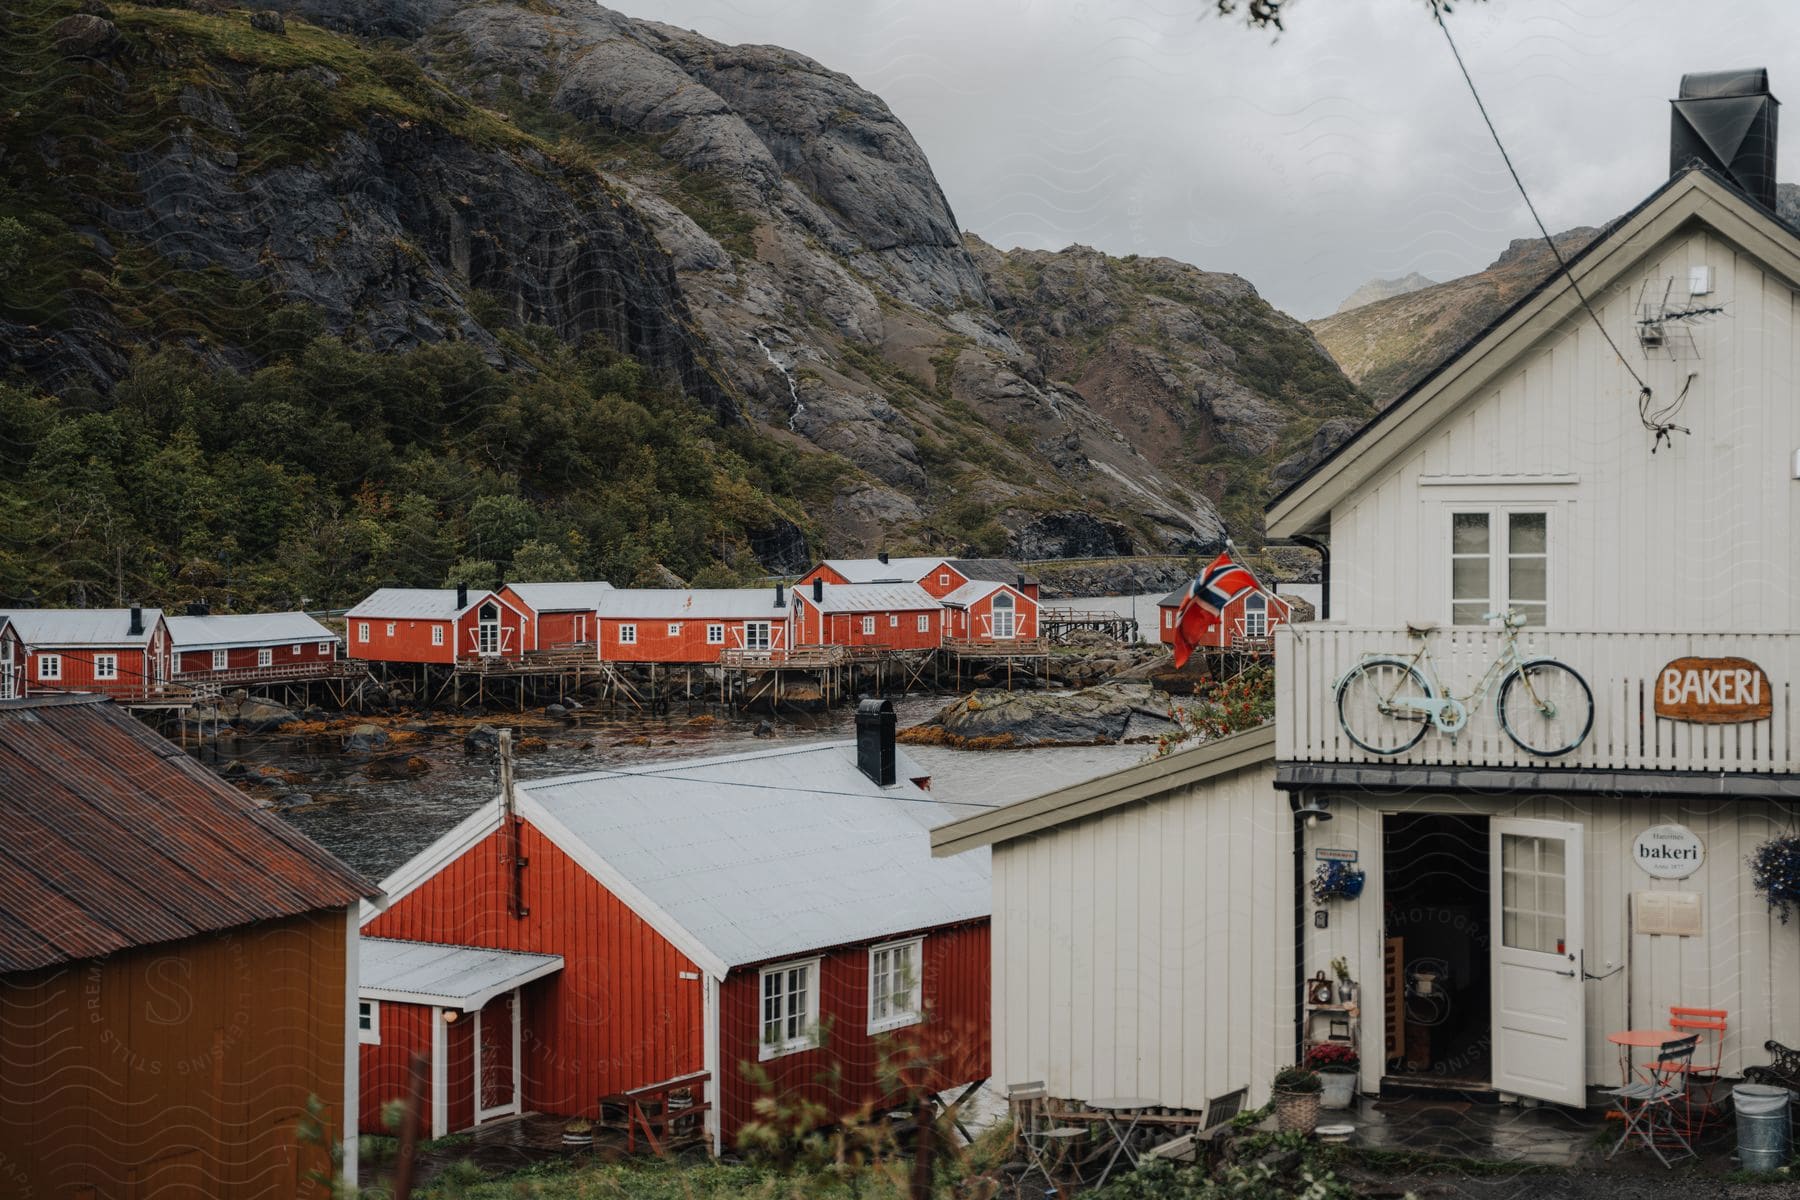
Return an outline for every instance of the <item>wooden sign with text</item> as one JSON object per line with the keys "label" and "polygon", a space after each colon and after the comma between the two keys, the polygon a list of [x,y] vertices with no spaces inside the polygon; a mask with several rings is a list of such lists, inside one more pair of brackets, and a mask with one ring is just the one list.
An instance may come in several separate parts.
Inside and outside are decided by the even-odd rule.
{"label": "wooden sign with text", "polygon": [[1772,712],[1771,683],[1761,667],[1747,659],[1732,657],[1713,658],[1687,657],[1669,662],[1656,676],[1654,708],[1657,717],[1687,722],[1717,724],[1751,722],[1768,719]]}

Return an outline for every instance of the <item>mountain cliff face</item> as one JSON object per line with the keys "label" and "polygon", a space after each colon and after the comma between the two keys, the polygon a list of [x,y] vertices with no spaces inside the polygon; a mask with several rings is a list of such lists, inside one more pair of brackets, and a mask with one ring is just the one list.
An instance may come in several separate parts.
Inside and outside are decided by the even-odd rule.
{"label": "mountain cliff face", "polygon": [[1336,316],[1365,305],[1434,286],[1436,282],[1417,272],[1412,272],[1402,277],[1394,279],[1373,279],[1360,286],[1342,301],[1336,310]]}
{"label": "mountain cliff face", "polygon": [[[302,333],[336,339],[355,354],[405,356],[448,345],[477,358],[502,392],[558,379],[560,348],[602,343],[631,355],[655,384],[717,424],[683,434],[716,446],[709,556],[735,570],[789,570],[813,554],[917,546],[1034,557],[1211,548],[1232,528],[1252,537],[1261,495],[1284,462],[1332,441],[1370,409],[1302,327],[1269,307],[1246,282],[1167,262],[1002,252],[964,238],[920,148],[881,100],[811,59],[773,46],[730,46],[575,0],[277,0],[255,17],[201,0],[154,5],[49,0],[27,13],[0,14],[0,69],[9,68],[0,214],[18,213],[11,242],[30,269],[10,271],[0,309],[0,369],[34,390],[107,408],[155,350],[238,375],[270,369]],[[510,467],[482,488],[508,490],[534,510],[534,530],[588,566],[597,532],[559,517],[560,493]],[[742,485],[762,494],[725,509],[716,494]],[[379,472],[363,489],[393,490]]]}

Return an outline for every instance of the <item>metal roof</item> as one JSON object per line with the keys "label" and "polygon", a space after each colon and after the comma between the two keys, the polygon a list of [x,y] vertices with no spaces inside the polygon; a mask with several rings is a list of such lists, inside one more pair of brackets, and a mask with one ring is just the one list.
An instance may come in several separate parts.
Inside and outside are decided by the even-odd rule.
{"label": "metal roof", "polygon": [[1036,579],[1022,570],[1017,564],[1009,560],[994,558],[974,558],[970,559],[943,559],[967,579],[990,579],[1003,581],[1016,586],[1022,575],[1027,584],[1037,583]]}
{"label": "metal roof", "polygon": [[875,584],[821,585],[822,600],[814,603],[810,587],[801,589],[803,599],[823,612],[930,611],[940,608],[940,602],[916,583],[881,583]]}
{"label": "metal roof", "polygon": [[8,613],[22,640],[31,647],[94,646],[135,646],[147,644],[163,616],[162,609],[142,608],[144,633],[135,637],[128,634],[131,613],[129,608],[112,609],[15,609]]}
{"label": "metal roof", "polygon": [[613,590],[612,585],[604,581],[512,583],[505,586],[537,612],[564,611],[593,611],[597,594]]}
{"label": "metal roof", "polygon": [[222,614],[198,616],[180,615],[166,618],[173,643],[178,651],[332,641],[340,641],[338,635],[304,612],[281,612],[248,614]]}
{"label": "metal roof", "polygon": [[993,593],[1002,589],[1009,589],[1022,596],[1012,584],[986,580],[971,580],[941,598],[943,606],[963,608],[975,603]]}
{"label": "metal roof", "polygon": [[890,558],[886,563],[876,558],[860,559],[828,559],[822,564],[835,571],[853,584],[905,582],[916,583],[937,565],[949,561],[942,556]]}
{"label": "metal roof", "polygon": [[380,588],[345,614],[347,618],[398,618],[444,620],[460,617],[492,594],[478,589],[469,589],[470,604],[457,606],[457,589]]}
{"label": "metal roof", "polygon": [[910,781],[924,773],[903,751],[898,756],[898,785],[883,789],[858,770],[854,743],[833,742],[714,758],[624,767],[612,771],[533,781],[519,785],[524,813],[689,955],[721,975],[726,969],[988,916],[992,909],[986,854],[934,860],[930,852],[929,828],[971,808],[940,801]]}
{"label": "metal roof", "polygon": [[783,619],[790,613],[788,606],[775,607],[776,589],[770,587],[753,589],[614,589],[596,596],[597,616],[612,619],[685,619],[730,618]]}
{"label": "metal roof", "polygon": [[563,969],[563,956],[372,937],[359,938],[358,994],[361,998],[416,1003],[476,1012],[497,995]]}
{"label": "metal roof", "polygon": [[53,696],[0,702],[0,912],[0,972],[22,971],[351,904],[379,891],[361,876],[102,696]]}

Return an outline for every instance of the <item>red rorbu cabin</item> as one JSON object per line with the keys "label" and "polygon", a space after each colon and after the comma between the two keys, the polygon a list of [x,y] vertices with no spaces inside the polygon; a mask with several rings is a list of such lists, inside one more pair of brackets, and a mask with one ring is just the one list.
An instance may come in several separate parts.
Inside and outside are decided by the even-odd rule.
{"label": "red rorbu cabin", "polygon": [[25,652],[23,643],[16,628],[7,614],[0,614],[0,700],[9,700],[23,697],[27,693],[24,681],[25,667]]}
{"label": "red rorbu cabin", "polygon": [[458,660],[477,656],[517,659],[535,644],[535,616],[520,604],[489,591],[471,593],[465,585],[452,589],[382,588],[347,612],[348,657],[385,662],[454,665]]}
{"label": "red rorbu cabin", "polygon": [[173,645],[176,675],[184,680],[225,672],[248,672],[270,678],[297,678],[316,672],[339,658],[340,637],[304,612],[214,615],[190,610],[190,614],[166,618]]}
{"label": "red rorbu cabin", "polygon": [[1036,638],[1039,632],[1037,600],[1012,585],[974,579],[941,599],[946,613],[946,637],[979,641],[1002,641]]}
{"label": "red rorbu cabin", "polygon": [[900,650],[935,649],[941,645],[944,610],[933,596],[917,584],[832,585],[816,575],[806,588],[797,587],[791,600],[795,646],[822,645]]}
{"label": "red rorbu cabin", "polygon": [[23,686],[31,692],[92,692],[124,700],[146,699],[160,694],[173,673],[172,641],[161,610],[134,607],[127,609],[15,610],[8,614],[23,646],[25,664]]}
{"label": "red rorbu cabin", "polygon": [[[989,870],[985,856],[931,857],[928,828],[963,811],[933,798],[921,768],[895,749],[892,704],[865,700],[855,743],[810,744],[707,759],[646,764],[519,783],[512,813],[498,797],[387,879],[384,908],[364,910],[362,1112],[369,1120],[402,1091],[411,1055],[430,1056],[432,1102],[424,1131],[438,1137],[517,1110],[617,1120],[637,1090],[682,1092],[696,1106],[714,1150],[735,1141],[765,1091],[818,1101],[828,1123],[866,1106],[892,1102],[883,1065],[897,1055],[928,1064],[912,1082],[941,1091],[990,1074]],[[766,1089],[747,1079],[746,1067],[766,1077]]]}
{"label": "red rorbu cabin", "polygon": [[613,589],[598,595],[596,612],[599,628],[598,658],[605,662],[682,664],[717,663],[725,651],[740,651],[777,660],[790,649],[789,625],[791,609],[783,586],[766,589]]}
{"label": "red rorbu cabin", "polygon": [[796,588],[809,586],[816,578],[831,584],[915,583],[935,597],[942,598],[973,580],[1007,581],[1034,600],[1038,599],[1039,585],[1036,579],[1025,574],[1011,561],[1000,559],[962,559],[927,556],[892,558],[883,553],[872,559],[833,559],[821,561],[797,581]]}
{"label": "red rorbu cabin", "polygon": [[580,581],[507,584],[499,592],[502,598],[535,615],[534,641],[530,649],[545,650],[574,646],[591,646],[595,643],[597,626],[596,609],[600,594],[613,590],[611,584],[603,581]]}
{"label": "red rorbu cabin", "polygon": [[[1266,649],[1272,646],[1272,632],[1279,626],[1291,621],[1292,609],[1290,602],[1260,586],[1234,600],[1226,606],[1221,622],[1206,633],[1198,644],[1202,647],[1223,648]],[[1159,619],[1159,640],[1164,644],[1173,644],[1178,612],[1190,589],[1185,584],[1158,601]]]}

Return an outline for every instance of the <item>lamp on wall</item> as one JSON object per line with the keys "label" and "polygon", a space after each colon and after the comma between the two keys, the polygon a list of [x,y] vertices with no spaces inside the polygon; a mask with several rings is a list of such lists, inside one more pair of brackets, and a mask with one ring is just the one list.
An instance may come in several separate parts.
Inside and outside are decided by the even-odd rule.
{"label": "lamp on wall", "polygon": [[1297,815],[1303,817],[1308,828],[1314,828],[1322,822],[1330,821],[1333,815],[1329,810],[1328,801],[1325,797],[1309,793],[1303,802],[1295,810]]}
{"label": "lamp on wall", "polygon": [[452,1009],[445,1009],[442,1014],[442,1018],[445,1024],[454,1024],[459,1018],[460,1014],[458,1010]]}

